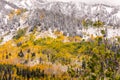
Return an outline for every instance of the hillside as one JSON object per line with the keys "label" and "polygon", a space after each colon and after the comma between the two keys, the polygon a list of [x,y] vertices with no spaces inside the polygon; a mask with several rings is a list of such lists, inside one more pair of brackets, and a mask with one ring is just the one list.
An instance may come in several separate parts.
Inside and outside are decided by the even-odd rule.
{"label": "hillside", "polygon": [[0,79],[3,80],[120,80],[120,35],[119,31],[120,29],[120,6],[101,4],[90,4],[79,2],[61,2],[59,1],[53,2],[45,0],[0,0]]}

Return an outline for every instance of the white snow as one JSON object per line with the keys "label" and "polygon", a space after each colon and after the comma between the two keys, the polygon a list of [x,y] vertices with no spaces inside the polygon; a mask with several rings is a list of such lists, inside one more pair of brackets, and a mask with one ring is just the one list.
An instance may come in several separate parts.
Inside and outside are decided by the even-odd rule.
{"label": "white snow", "polygon": [[0,45],[1,45],[8,41],[12,39],[13,35],[11,33],[10,35],[4,36],[2,43]]}
{"label": "white snow", "polygon": [[111,13],[112,12],[112,8],[108,7],[106,8],[107,12]]}
{"label": "white snow", "polygon": [[[83,39],[84,39],[88,40],[86,39],[90,38],[91,35],[95,36],[94,37],[98,36],[102,36],[101,32],[99,31],[101,30],[105,30],[103,29],[102,28],[98,30],[97,28],[87,28],[89,29],[84,29],[81,31],[86,33],[86,35],[84,35]],[[113,37],[120,36],[120,28],[116,29],[108,28],[107,31],[107,38],[112,38]],[[89,37],[88,35],[89,33]]]}
{"label": "white snow", "polygon": [[120,11],[119,11],[114,15],[117,16],[119,19],[120,17]]}
{"label": "white snow", "polygon": [[116,36],[120,36],[120,28],[118,29],[110,29],[112,28],[108,29],[108,37],[106,38],[111,38]]}
{"label": "white snow", "polygon": [[103,4],[116,5],[114,6],[119,5],[120,5],[120,0],[45,0],[49,2],[54,2],[58,1],[63,2],[71,2],[69,1],[76,2],[84,2],[90,4],[95,4],[93,3],[101,4],[99,3]]}
{"label": "white snow", "polygon": [[13,9],[13,8],[6,4],[5,7],[7,9]]}

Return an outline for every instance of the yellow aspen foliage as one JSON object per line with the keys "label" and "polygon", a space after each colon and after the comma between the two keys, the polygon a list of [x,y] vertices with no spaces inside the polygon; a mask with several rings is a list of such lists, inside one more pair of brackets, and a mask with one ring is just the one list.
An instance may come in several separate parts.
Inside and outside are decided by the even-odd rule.
{"label": "yellow aspen foliage", "polygon": [[54,33],[54,34],[58,36],[62,33],[61,32],[56,30]]}
{"label": "yellow aspen foliage", "polygon": [[78,53],[84,53],[85,49],[86,51],[86,46],[82,46],[79,50],[78,48]]}
{"label": "yellow aspen foliage", "polygon": [[16,9],[15,12],[16,15],[20,15],[22,11],[21,9]]}
{"label": "yellow aspen foliage", "polygon": [[8,13],[8,18],[11,19],[14,17],[14,11],[13,9],[10,13],[9,15]]}
{"label": "yellow aspen foliage", "polygon": [[47,69],[48,65],[46,64],[40,64],[36,65],[30,68],[34,69],[32,70],[38,69],[43,70]]}
{"label": "yellow aspen foliage", "polygon": [[[30,41],[34,41],[36,38],[34,34],[30,34]],[[35,29],[34,28],[34,30],[35,30]]]}
{"label": "yellow aspen foliage", "polygon": [[95,38],[93,34],[91,34],[90,39],[94,40]]}
{"label": "yellow aspen foliage", "polygon": [[30,56],[30,55],[31,54],[27,53],[24,58],[27,60],[29,60]]}
{"label": "yellow aspen foliage", "polygon": [[74,42],[75,39],[72,37],[68,37],[68,38],[70,42]]}
{"label": "yellow aspen foliage", "polygon": [[87,24],[85,19],[82,20],[82,25],[86,28],[87,28]]}
{"label": "yellow aspen foliage", "polygon": [[33,51],[37,53],[42,49],[42,47],[37,45],[35,46],[34,47]]}
{"label": "yellow aspen foliage", "polygon": [[77,36],[74,37],[75,41],[74,39],[75,42],[79,42],[83,39],[81,37]]}
{"label": "yellow aspen foliage", "polygon": [[21,42],[25,42],[26,41],[26,37],[21,37],[15,41],[17,42],[15,43]]}
{"label": "yellow aspen foliage", "polygon": [[81,55],[79,58],[80,63],[84,58],[87,62],[90,58],[88,55]]}
{"label": "yellow aspen foliage", "polygon": [[32,47],[33,47],[33,43],[31,41],[27,41],[27,44]]}
{"label": "yellow aspen foliage", "polygon": [[15,9],[17,10],[12,10],[10,14],[8,14],[9,19],[11,19],[15,16],[13,15],[19,15],[23,12],[22,11],[21,9]]}
{"label": "yellow aspen foliage", "polygon": [[95,47],[94,49],[93,47],[93,52],[97,54],[99,53],[99,51],[97,47]]}
{"label": "yellow aspen foliage", "polygon": [[45,55],[41,53],[37,54],[36,53],[36,58],[41,58],[43,62],[44,61],[47,61],[47,55]]}
{"label": "yellow aspen foliage", "polygon": [[66,39],[65,38],[64,34],[63,36],[62,34],[59,38],[62,40]]}
{"label": "yellow aspen foliage", "polygon": [[12,14],[7,15],[9,16],[9,19],[12,19],[14,15]]}

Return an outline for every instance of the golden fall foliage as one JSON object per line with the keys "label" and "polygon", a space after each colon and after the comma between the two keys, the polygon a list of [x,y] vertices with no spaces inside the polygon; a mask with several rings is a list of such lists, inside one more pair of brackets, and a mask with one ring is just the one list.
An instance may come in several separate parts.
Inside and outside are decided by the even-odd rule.
{"label": "golden fall foliage", "polygon": [[[107,78],[119,80],[120,79],[119,75],[119,71],[115,70],[117,67],[118,62],[120,61],[119,54],[118,54],[116,58],[115,53],[115,52],[108,48],[112,45],[107,46],[103,41],[105,37],[100,36],[95,38],[92,35],[91,38],[92,40],[85,41],[80,37],[79,36],[69,37],[64,36],[62,33],[58,32],[55,33],[58,35],[57,38],[52,38],[48,37],[44,38],[37,38],[36,40],[35,33],[32,33],[28,35],[23,35],[18,38],[14,38],[11,40],[2,45],[0,45],[0,79],[17,80],[15,79],[24,80],[66,80],[71,80],[69,79],[76,80],[89,80],[88,77],[92,80],[97,80],[101,78],[102,78],[101,75],[106,76],[107,74]],[[64,42],[64,39],[70,40],[68,42]],[[109,78],[108,74],[110,75],[114,74],[116,76],[110,76]],[[112,71],[110,70],[114,70],[114,72]],[[7,72],[6,74],[4,73]]]}

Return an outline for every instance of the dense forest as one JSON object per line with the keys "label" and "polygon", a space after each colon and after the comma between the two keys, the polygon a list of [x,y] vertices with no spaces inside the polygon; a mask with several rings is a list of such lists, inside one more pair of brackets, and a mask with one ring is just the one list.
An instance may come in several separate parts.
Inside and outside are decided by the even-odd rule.
{"label": "dense forest", "polygon": [[101,4],[93,4],[89,5],[84,3],[60,2],[46,2],[49,0],[0,0],[0,80],[120,80],[120,33],[119,35],[120,26],[119,21],[120,23],[120,10],[119,6],[112,6]]}
{"label": "dense forest", "polygon": [[76,36],[72,37],[68,37],[64,36],[61,32],[56,31],[55,33],[57,36],[57,38],[52,38],[48,37],[42,38],[36,38],[35,34],[38,34],[34,31],[28,35],[25,35],[25,29],[21,29],[20,31],[19,29],[17,35],[13,37],[13,39],[0,46],[0,79],[3,80],[120,80],[120,43],[120,37],[115,37],[119,40],[116,41],[111,39],[106,39],[104,36],[96,37],[91,36],[91,38],[87,40],[85,40],[80,37]]}

